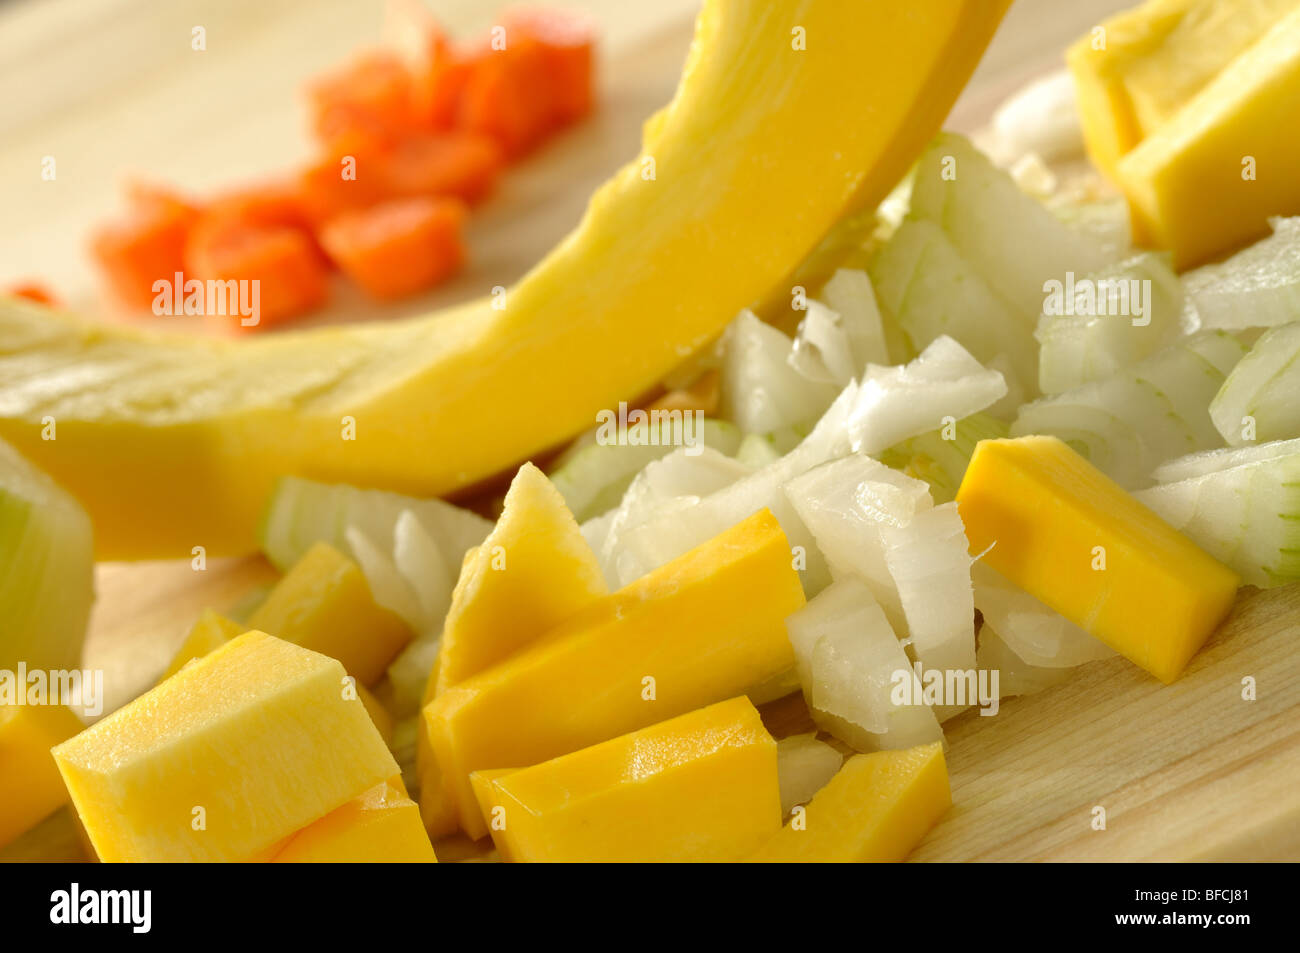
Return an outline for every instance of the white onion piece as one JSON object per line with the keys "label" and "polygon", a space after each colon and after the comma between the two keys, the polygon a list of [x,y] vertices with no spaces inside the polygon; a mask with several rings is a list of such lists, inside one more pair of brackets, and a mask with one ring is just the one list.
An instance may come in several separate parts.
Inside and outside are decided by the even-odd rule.
{"label": "white onion piece", "polygon": [[416,632],[425,631],[425,620],[418,597],[406,577],[398,570],[392,557],[381,550],[358,527],[350,526],[343,532],[349,548],[365,577],[375,603],[399,616]]}
{"label": "white onion piece", "polygon": [[1148,485],[1150,472],[1166,459],[1221,445],[1222,440],[1207,411],[1219,387],[1243,353],[1242,345],[1224,332],[1203,332],[1168,347],[1146,359],[1106,377],[1024,406],[1011,428],[1011,435],[1052,434],[1070,443],[1117,483],[1129,488]]}
{"label": "white onion piece", "polygon": [[1210,474],[1248,464],[1300,453],[1300,438],[1231,448],[1224,448],[1196,453],[1169,461],[1156,468],[1152,475],[1157,484],[1176,482]]}
{"label": "white onion piece", "polygon": [[816,300],[809,302],[799,325],[788,360],[793,368],[808,380],[836,385],[840,389],[857,376],[850,338],[839,314]]}
{"label": "white onion piece", "polygon": [[897,631],[905,633],[906,620],[894,581],[889,572],[880,533],[882,522],[906,527],[918,511],[933,506],[927,485],[862,454],[854,454],[815,468],[787,483],[784,492],[805,526],[809,529],[835,580],[857,578],[866,583]]}
{"label": "white onion piece", "polygon": [[[1055,394],[1110,375],[1159,351],[1179,338],[1183,305],[1182,288],[1165,255],[1145,253],[1098,273],[1086,276],[1074,287],[1096,290],[1097,303],[1084,314],[1042,314],[1034,335],[1040,344],[1038,385],[1044,394]],[[1140,302],[1145,315],[1136,314]],[[1131,295],[1137,288],[1139,300]]]}
{"label": "white onion piece", "polygon": [[624,534],[655,517],[693,507],[702,499],[728,486],[752,472],[749,466],[708,448],[700,455],[692,455],[681,449],[647,465],[632,482],[619,505],[613,510],[599,547],[594,549],[608,578],[619,579],[618,564],[621,544]]}
{"label": "white onion piece", "polygon": [[1068,227],[960,136],[945,133],[937,137],[919,159],[911,203],[911,217],[928,219],[943,227],[961,255],[1018,314],[1030,321],[1041,311],[1046,280],[1063,280],[1067,272],[1085,274],[1100,270],[1113,260],[1107,250],[1090,236]]}
{"label": "white onion piece", "polygon": [[692,549],[761,510],[769,508],[780,523],[792,546],[802,546],[809,559],[802,578],[807,592],[818,592],[830,578],[809,534],[783,493],[783,484],[812,467],[849,452],[848,415],[859,392],[855,382],[847,386],[810,433],[794,450],[731,485],[686,506],[670,505],[639,525],[623,530],[609,560],[616,570],[620,587]]}
{"label": "white onion piece", "polygon": [[403,511],[411,511],[440,550],[452,572],[458,572],[464,553],[485,539],[493,523],[475,513],[437,499],[419,499],[385,491],[361,489],[345,484],[329,484],[288,476],[278,481],[267,513],[259,529],[259,542],[273,565],[285,572],[316,542],[325,541],[353,557],[343,533],[347,527],[355,527],[382,552],[393,553],[395,524]]}
{"label": "white onion piece", "polygon": [[452,572],[459,573],[459,567],[453,570],[417,518],[409,511],[403,511],[396,524],[394,532],[394,566],[414,591],[420,610],[420,623],[416,631],[440,630],[451,603],[452,592],[456,579]]}
{"label": "white onion piece", "polygon": [[1084,143],[1072,76],[1068,70],[1062,69],[1031,82],[1012,95],[997,108],[992,118],[992,130],[1002,157],[1013,159],[1032,153],[1050,160],[1067,159],[1082,155]]}
{"label": "white onion piece", "polygon": [[896,672],[913,679],[913,699],[921,698],[921,688],[902,646],[868,588],[862,582],[852,579],[834,583],[786,621],[805,694],[815,721],[826,731],[860,751],[905,748],[942,739],[942,732],[931,708],[923,704],[894,706],[891,696]]}
{"label": "white onion piece", "polygon": [[803,734],[790,736],[777,742],[777,755],[778,777],[783,815],[788,815],[795,806],[807,803],[834,775],[842,767],[843,757],[833,746],[817,739],[815,731]]}
{"label": "white onion piece", "polygon": [[744,311],[727,328],[723,341],[725,355],[722,371],[721,399],[722,415],[747,432],[765,433],[818,419],[838,393],[835,383],[809,379],[791,364],[794,343],[779,330],[759,320],[752,312]]}
{"label": "white onion piece", "polygon": [[884,329],[884,325],[870,277],[865,271],[857,269],[838,269],[821,290],[821,296],[829,307],[840,315],[842,323],[849,340],[853,361],[853,376],[857,376],[868,363],[885,365],[891,362]]}
{"label": "white onion piece", "polygon": [[1009,171],[1013,180],[1025,192],[1039,199],[1044,199],[1055,193],[1058,187],[1057,177],[1039,154],[1031,151],[1022,155],[1011,164]]}
{"label": "white onion piece", "polygon": [[895,367],[868,366],[848,423],[853,450],[874,454],[906,439],[942,426],[946,417],[960,419],[988,407],[1007,393],[1006,383],[1000,373],[986,369],[956,341],[946,336],[937,337],[913,362]]}
{"label": "white onion piece", "polygon": [[70,670],[79,667],[94,596],[93,528],[89,516],[75,499],[10,446],[0,440],[0,669],[13,673],[20,662],[35,669]]}
{"label": "white onion piece", "polygon": [[1231,372],[1210,406],[1210,414],[1218,431],[1229,445],[1239,445],[1254,441],[1269,441],[1292,438],[1300,434],[1300,321],[1269,329],[1254,345]]}
{"label": "white onion piece", "polygon": [[395,719],[400,719],[417,714],[421,706],[428,679],[438,655],[442,630],[440,626],[420,633],[396,656],[387,669],[387,674],[392,690],[390,703]]}
{"label": "white onion piece", "polygon": [[1272,235],[1244,249],[1222,262],[1203,266],[1185,273],[1182,278],[1186,294],[1188,316],[1195,328],[1220,328],[1228,330],[1276,326],[1293,321],[1300,315],[1300,217],[1271,219]]}
{"label": "white onion piece", "polygon": [[934,222],[924,219],[906,221],[871,261],[870,272],[881,305],[916,348],[924,348],[945,334],[960,343],[977,361],[991,367],[998,358],[1008,389],[1037,396],[1038,348],[1032,334],[1034,316],[1020,314],[988,285],[972,264],[964,258],[941,227]]}
{"label": "white onion piece", "polygon": [[[906,620],[910,652],[925,670],[964,671],[975,669],[974,609],[967,541],[955,502],[919,511],[905,528],[882,524],[880,529],[887,567],[894,581]],[[967,706],[941,706],[935,713],[942,722]]]}
{"label": "white onion piece", "polygon": [[981,611],[985,621],[1020,658],[1031,665],[1048,668],[1069,668],[1114,655],[1113,650],[1023,590],[1015,586],[995,570],[978,560],[972,568],[975,607]]}
{"label": "white onion piece", "polygon": [[1200,470],[1199,474],[1136,493],[1136,498],[1216,558],[1233,568],[1246,583],[1267,588],[1300,579],[1300,440],[1288,440],[1241,450],[1220,451],[1220,460],[1228,465],[1220,469],[1203,454],[1196,460],[1175,461],[1161,471],[1162,475]]}
{"label": "white onion piece", "polygon": [[999,698],[1037,693],[1064,681],[1070,676],[1071,668],[1049,668],[1033,666],[1016,655],[991,625],[986,624],[980,629],[977,662],[980,671],[998,671],[998,690]]}

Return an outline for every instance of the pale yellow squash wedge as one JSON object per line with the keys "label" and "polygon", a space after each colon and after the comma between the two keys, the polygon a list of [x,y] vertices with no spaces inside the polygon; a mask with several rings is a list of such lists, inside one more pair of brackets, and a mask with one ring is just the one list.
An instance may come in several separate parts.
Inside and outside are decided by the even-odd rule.
{"label": "pale yellow squash wedge", "polygon": [[[417,321],[283,334],[248,342],[214,342],[107,327],[8,301],[0,306],[0,433],[70,490],[93,515],[98,551],[103,558],[187,558],[197,544],[213,555],[253,551],[255,527],[277,476],[290,474],[424,495],[443,495],[493,475],[593,425],[596,412],[647,391],[684,357],[716,336],[740,309],[758,300],[795,268],[841,216],[879,203],[938,129],[994,32],[1010,0],[789,0],[706,0],[676,97],[650,124],[643,151],[595,193],[581,224],[507,294],[502,311],[479,301]],[[41,439],[52,419],[58,439]]]}

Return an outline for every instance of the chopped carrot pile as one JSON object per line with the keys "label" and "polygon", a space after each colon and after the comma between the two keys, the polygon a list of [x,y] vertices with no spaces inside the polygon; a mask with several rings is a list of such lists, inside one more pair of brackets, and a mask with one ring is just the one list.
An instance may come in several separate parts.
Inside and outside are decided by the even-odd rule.
{"label": "chopped carrot pile", "polygon": [[292,174],[224,193],[199,206],[159,189],[133,188],[126,217],[97,231],[92,249],[114,295],[130,308],[151,307],[157,280],[260,281],[261,321],[252,327],[232,322],[240,330],[259,330],[306,313],[328,300],[329,269],[335,267],[377,299],[390,300],[423,292],[452,276],[466,260],[462,234],[466,208],[490,196],[506,165],[533,151],[553,134],[591,112],[595,26],[574,13],[529,8],[506,11],[488,41],[464,48],[450,41],[420,0],[393,5],[400,22],[390,47],[364,52],[307,86],[310,127],[321,149],[317,158]]}
{"label": "chopped carrot pile", "polygon": [[466,207],[457,199],[417,197],[392,200],[364,210],[345,213],[326,225],[321,232],[321,240],[327,252],[345,274],[372,296],[381,300],[398,299],[433,285],[460,268],[465,256],[461,230]]}

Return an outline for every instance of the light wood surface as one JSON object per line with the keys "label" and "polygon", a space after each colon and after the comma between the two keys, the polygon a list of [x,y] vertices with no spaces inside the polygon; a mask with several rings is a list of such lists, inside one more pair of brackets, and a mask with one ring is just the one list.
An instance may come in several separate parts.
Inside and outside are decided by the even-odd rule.
{"label": "light wood surface", "polygon": [[[0,210],[0,283],[23,277],[43,277],[85,313],[105,313],[84,250],[88,228],[114,212],[124,174],[144,172],[201,192],[290,167],[310,155],[297,91],[305,80],[379,37],[381,4],[344,0],[302,0],[146,3],[141,0],[19,0],[0,10]],[[1300,587],[1266,593],[1244,592],[1234,617],[1175,686],[1163,687],[1121,659],[1092,665],[1061,686],[1031,698],[1007,700],[993,719],[968,713],[947,725],[955,808],[914,855],[917,860],[1300,858]],[[421,299],[378,310],[342,288],[321,322],[418,313],[512,282],[577,221],[593,186],[636,151],[642,120],[670,97],[689,41],[696,0],[549,2],[591,10],[603,25],[601,108],[595,117],[510,173],[501,191],[474,219],[470,235],[473,263],[458,280]],[[188,563],[101,566],[86,664],[104,669],[110,709],[150,687],[200,609],[229,607],[276,575],[263,560],[214,561],[199,573]],[[1027,80],[1059,65],[1062,46],[1125,0],[1018,0],[948,125],[972,131],[1005,95]],[[479,0],[439,0],[430,6],[457,33],[487,30],[497,5]],[[807,712],[796,697],[766,712],[781,735],[806,726]],[[199,54],[189,47],[192,25],[206,26],[208,50]],[[40,162],[48,154],[59,162],[56,182],[41,182]],[[49,823],[52,841],[76,843],[58,817]],[[1258,700],[1241,700],[1241,679],[1257,679]],[[1092,830],[1094,806],[1107,810],[1107,830]]]}

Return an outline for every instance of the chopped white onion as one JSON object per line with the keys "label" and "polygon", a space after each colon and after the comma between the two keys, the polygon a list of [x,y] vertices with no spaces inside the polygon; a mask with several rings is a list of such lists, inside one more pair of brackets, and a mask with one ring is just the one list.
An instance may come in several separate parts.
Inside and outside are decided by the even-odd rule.
{"label": "chopped white onion", "polygon": [[892,696],[897,678],[913,679],[911,698],[920,701],[920,684],[900,643],[865,583],[851,579],[834,583],[786,621],[806,699],[819,726],[859,751],[905,748],[942,739],[942,732],[931,708],[926,704],[895,705]]}
{"label": "chopped white onion", "polygon": [[1113,650],[1023,590],[1013,585],[995,570],[982,562],[976,562],[972,569],[975,608],[979,609],[985,621],[1020,658],[1030,665],[1047,668],[1069,668],[1114,655]]}
{"label": "chopped white onion", "polygon": [[783,738],[777,742],[777,755],[778,777],[783,815],[788,815],[795,806],[807,803],[834,775],[842,767],[843,757],[833,746],[817,739],[815,731]]}

